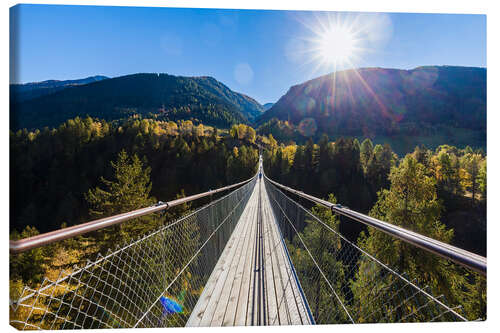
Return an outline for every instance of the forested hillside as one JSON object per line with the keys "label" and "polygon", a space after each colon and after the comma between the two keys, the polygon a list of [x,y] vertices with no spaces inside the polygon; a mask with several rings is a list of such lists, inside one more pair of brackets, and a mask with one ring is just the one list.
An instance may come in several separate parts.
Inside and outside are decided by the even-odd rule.
{"label": "forested hillside", "polygon": [[255,131],[253,137],[220,137],[214,128],[201,125],[194,126],[191,121],[167,122],[148,120],[129,119],[120,125],[114,125],[103,120],[74,118],[67,121],[58,128],[32,131],[22,130],[10,133],[10,167],[11,177],[10,196],[11,228],[20,232],[27,226],[32,226],[41,232],[58,229],[63,222],[73,226],[90,218],[89,205],[86,195],[90,189],[102,185],[102,179],[111,180],[115,174],[110,161],[115,161],[121,151],[138,158],[146,168],[151,168],[151,196],[155,200],[168,201],[183,193],[190,195],[231,184],[249,178],[257,171],[258,152],[255,143]]}
{"label": "forested hillside", "polygon": [[88,116],[101,118],[108,121],[127,118],[133,115],[154,116],[162,120],[197,120],[205,124],[226,128],[236,123],[249,123],[263,111],[263,107],[257,102],[248,96],[234,92],[224,85],[211,77],[186,77],[163,74],[133,74],[69,88],[30,100],[11,103],[11,130],[26,128],[31,129],[58,126],[66,120],[78,116],[83,117]]}
{"label": "forested hillside", "polygon": [[[333,143],[325,134],[316,144],[311,139],[304,145],[276,145],[264,153],[264,163],[265,171],[271,179],[313,195],[324,198],[333,194],[341,204],[360,212],[373,214],[386,221],[399,224],[391,219],[390,214],[380,215],[381,200],[391,200],[390,189],[397,182],[412,182],[398,186],[407,186],[413,190],[418,189],[420,182],[428,182],[427,188],[436,195],[432,216],[423,216],[421,204],[414,201],[408,206],[411,211],[408,215],[420,216],[425,221],[441,221],[449,228],[454,230],[450,241],[457,246],[482,255],[486,255],[486,157],[482,151],[474,151],[469,147],[462,149],[447,145],[442,145],[433,151],[422,147],[416,147],[414,151],[403,158],[398,158],[389,145],[374,145],[368,138],[361,143],[356,139],[339,138]],[[340,232],[355,240],[365,227],[361,224],[341,217]],[[405,171],[411,165],[414,173],[418,169],[419,174],[409,174],[402,178],[401,172]],[[413,200],[420,200],[425,194],[416,190]],[[383,207],[393,204],[402,208],[402,203],[386,202]],[[430,225],[428,230],[414,230],[426,234],[434,228]],[[419,227],[410,223],[403,226],[412,229]]]}
{"label": "forested hillside", "polygon": [[272,133],[276,138],[305,142],[309,136],[318,140],[324,132],[333,138],[348,136],[360,138],[368,137],[377,143],[389,142],[399,154],[411,152],[416,145],[423,144],[433,149],[442,144],[451,144],[463,148],[468,145],[478,148],[486,149],[486,69],[482,68],[442,66],[428,66],[408,70],[373,68],[366,68],[343,71],[326,75],[292,87],[285,95],[257,120],[259,127],[258,133],[266,135]]}
{"label": "forested hillside", "polygon": [[96,75],[82,79],[70,80],[48,80],[40,82],[35,82],[23,84],[10,84],[10,99],[11,103],[19,103],[31,99],[50,94],[64,89],[69,87],[86,84],[103,80],[108,78],[100,75]]}
{"label": "forested hillside", "polygon": [[274,104],[275,103],[265,103],[263,106],[264,110],[266,111],[270,109]]}

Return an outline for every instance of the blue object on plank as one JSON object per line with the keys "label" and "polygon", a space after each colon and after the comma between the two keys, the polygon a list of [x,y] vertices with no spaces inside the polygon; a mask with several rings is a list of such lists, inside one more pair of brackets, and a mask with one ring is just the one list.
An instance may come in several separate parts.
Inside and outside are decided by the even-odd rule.
{"label": "blue object on plank", "polygon": [[163,306],[163,315],[168,315],[176,313],[181,313],[183,312],[183,308],[180,304],[173,300],[167,297],[163,296],[160,299],[160,301]]}

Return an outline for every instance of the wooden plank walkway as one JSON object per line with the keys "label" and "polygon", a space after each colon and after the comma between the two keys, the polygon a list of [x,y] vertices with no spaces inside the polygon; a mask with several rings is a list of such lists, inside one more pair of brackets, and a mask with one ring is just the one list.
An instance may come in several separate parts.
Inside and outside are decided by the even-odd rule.
{"label": "wooden plank walkway", "polygon": [[292,272],[292,268],[286,254],[285,249],[263,180],[259,178],[237,225],[214,269],[188,321],[186,326],[233,326],[256,325],[302,325],[311,323],[308,316],[306,306]]}

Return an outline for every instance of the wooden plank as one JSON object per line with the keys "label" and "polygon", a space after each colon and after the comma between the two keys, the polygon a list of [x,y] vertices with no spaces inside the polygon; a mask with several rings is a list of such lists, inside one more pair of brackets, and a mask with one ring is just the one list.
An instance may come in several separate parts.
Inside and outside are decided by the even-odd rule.
{"label": "wooden plank", "polygon": [[[248,272],[247,268],[251,258],[251,252],[253,243],[252,238],[255,232],[255,217],[257,212],[257,208],[254,204],[249,204],[250,208],[250,212],[249,217],[246,222],[247,228],[245,233],[239,260],[238,266],[237,266],[229,299],[227,303],[226,310],[222,324],[222,326],[232,326],[236,324],[236,316],[240,302],[240,298],[244,298],[248,296],[246,288],[241,287],[244,285],[246,286],[244,277],[246,272]],[[243,288],[245,292],[241,292]]]}
{"label": "wooden plank", "polygon": [[[239,234],[242,226],[245,225],[246,219],[247,214],[248,216],[248,211],[249,210],[245,209],[246,213],[238,222],[238,226],[233,233],[230,238],[230,242],[227,244],[231,243],[228,255],[223,263],[223,268],[214,288],[212,296],[210,298],[200,323],[200,326],[210,326],[212,320],[218,307],[217,307],[228,276],[229,275],[231,266],[235,258],[236,247],[235,244]],[[255,193],[255,189],[251,196],[254,196],[256,192]]]}
{"label": "wooden plank", "polygon": [[209,305],[211,300],[212,299],[218,297],[216,293],[217,282],[220,281],[220,278],[227,269],[227,262],[231,260],[230,254],[232,247],[233,240],[231,238],[227,244],[211,275],[204,288],[203,292],[198,301],[188,321],[187,326],[200,326],[203,319],[207,317],[206,311],[210,309]]}
{"label": "wooden plank", "polygon": [[[255,187],[238,223],[213,271],[193,312],[188,321],[188,326],[239,326],[252,324],[252,310],[255,324],[257,323],[257,300],[262,298],[257,295],[259,289],[256,278],[255,267],[258,251],[258,217],[261,213],[262,221],[264,268],[262,275],[265,294],[261,295],[265,297],[266,325],[310,324],[305,305],[292,271],[271,205],[270,198],[261,179],[258,179]],[[261,198],[261,204],[259,212],[259,187]]]}
{"label": "wooden plank", "polygon": [[[275,244],[270,236],[272,231],[269,218],[265,207],[265,203],[263,203],[262,213],[264,230],[265,244],[265,255],[264,260],[266,284],[267,319],[267,325],[279,325],[277,302],[278,299],[276,287],[276,274],[273,259],[274,252],[276,248]],[[263,201],[265,200],[263,196]]]}
{"label": "wooden plank", "polygon": [[[256,318],[257,311],[256,304],[257,295],[256,284],[256,275],[255,268],[256,270],[257,250],[258,252],[257,243],[257,234],[258,230],[257,219],[257,215],[256,215],[253,223],[255,224],[254,231],[252,237],[252,256],[249,265],[248,269],[250,278],[249,281],[247,301],[245,317],[245,321],[244,325],[252,325]],[[258,206],[258,201],[254,201],[257,208]]]}
{"label": "wooden plank", "polygon": [[252,207],[249,207],[248,213],[245,219],[239,222],[242,226],[242,230],[233,236],[236,236],[235,244],[236,250],[233,256],[233,259],[223,288],[218,300],[217,307],[215,310],[214,316],[209,326],[222,326],[223,322],[229,303],[233,288],[236,289],[235,285],[235,281],[238,267],[244,262],[244,255],[243,248],[246,236],[251,226],[252,214]]}
{"label": "wooden plank", "polygon": [[222,257],[226,255],[223,251],[207,282],[204,287],[203,291],[198,300],[185,326],[199,326],[201,320],[207,307],[209,299],[212,296],[215,285],[222,271],[222,263],[225,259]]}
{"label": "wooden plank", "polygon": [[[290,323],[289,317],[288,304],[286,301],[286,297],[285,293],[286,287],[286,276],[284,276],[281,267],[283,264],[282,256],[280,256],[281,249],[281,244],[277,242],[273,228],[270,228],[270,232],[268,236],[273,244],[273,250],[272,254],[273,258],[273,268],[277,297],[276,303],[277,309],[277,317],[275,316],[270,322],[275,323],[281,325],[285,324],[286,325]],[[271,221],[274,217],[269,210],[269,206],[265,204],[264,209],[267,221]]]}
{"label": "wooden plank", "polygon": [[[234,240],[234,232],[232,236],[231,236],[206,284],[201,295],[186,324],[186,326],[199,326],[201,322],[209,305],[211,297],[217,297],[217,294],[214,294],[215,288],[220,277],[224,270],[227,260],[230,260],[229,256],[232,246],[230,246]],[[249,208],[248,205],[246,206],[239,220],[235,229],[244,224],[242,221],[244,221],[244,217],[248,212]],[[250,200],[254,196],[255,188],[253,189]]]}
{"label": "wooden plank", "polygon": [[264,191],[264,195],[266,199],[265,209],[268,217],[268,221],[271,225],[272,232],[270,235],[277,246],[276,254],[281,272],[282,285],[285,285],[285,298],[282,302],[286,302],[288,324],[300,324],[307,323],[306,319],[307,315],[305,309],[304,304],[294,277],[279,233],[278,226],[270,205],[270,199],[268,196],[267,191]]}
{"label": "wooden plank", "polygon": [[[236,326],[240,326],[247,325],[247,321],[249,312],[249,304],[252,300],[251,295],[253,284],[254,266],[255,245],[257,214],[258,202],[256,201],[252,201],[253,211],[252,218],[247,222],[251,224],[251,228],[247,238],[247,249],[245,254],[245,258],[240,288],[238,294],[237,303],[234,316],[233,324]],[[228,317],[228,322],[231,320]]]}

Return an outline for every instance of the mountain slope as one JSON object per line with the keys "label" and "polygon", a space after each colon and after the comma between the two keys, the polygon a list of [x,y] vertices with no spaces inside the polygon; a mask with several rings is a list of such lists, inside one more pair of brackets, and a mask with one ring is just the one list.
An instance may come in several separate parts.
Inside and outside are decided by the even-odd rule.
{"label": "mountain slope", "polygon": [[266,111],[270,109],[274,104],[275,103],[265,103],[263,106],[264,110]]}
{"label": "mountain slope", "polygon": [[292,87],[285,95],[258,119],[257,123],[262,124],[273,118],[287,120],[294,125],[303,136],[314,136],[324,133],[334,136],[342,135],[372,137],[407,135],[419,135],[430,136],[440,134],[442,128],[458,128],[473,131],[480,136],[479,141],[486,142],[486,68],[439,66],[429,66],[406,70],[375,68],[367,68],[343,71],[326,75]]}
{"label": "mountain slope", "polygon": [[45,126],[56,126],[69,118],[88,115],[108,120],[120,119],[136,114],[147,115],[154,114],[164,119],[174,120],[181,119],[197,119],[207,124],[223,127],[227,127],[235,123],[246,123],[252,120],[264,110],[259,103],[247,96],[232,91],[227,87],[213,78],[207,77],[186,77],[163,74],[133,74],[69,88],[31,100],[11,105],[11,129],[28,128],[39,128]]}
{"label": "mountain slope", "polygon": [[222,83],[211,77],[198,77],[194,78],[200,86],[202,86],[206,89],[211,92],[215,95],[220,95],[226,100],[239,107],[242,112],[249,120],[253,120],[259,116],[265,111],[263,106],[259,104],[256,100],[244,94],[240,93],[234,92]]}
{"label": "mountain slope", "polygon": [[103,80],[109,78],[105,76],[97,75],[82,79],[70,80],[48,80],[40,82],[35,82],[23,84],[10,84],[10,98],[13,103],[17,103],[53,93],[71,86],[82,85]]}

